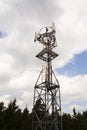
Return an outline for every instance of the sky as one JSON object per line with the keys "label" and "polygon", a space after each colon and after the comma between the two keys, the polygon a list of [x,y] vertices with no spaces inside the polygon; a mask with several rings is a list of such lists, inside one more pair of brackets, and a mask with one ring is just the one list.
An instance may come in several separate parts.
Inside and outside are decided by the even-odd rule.
{"label": "sky", "polygon": [[10,100],[17,99],[17,103],[23,110],[26,106],[31,110],[33,106],[33,102],[34,86],[42,66],[42,62],[35,57],[41,50],[42,46],[38,43],[34,43],[34,38],[35,32],[39,32],[40,28],[47,26],[51,26],[52,22],[55,22],[56,32],[57,46],[54,51],[58,53],[60,56],[53,61],[53,68],[59,81],[61,90],[62,110],[64,112],[72,112],[73,107],[75,107],[77,111],[83,111],[87,110],[87,54],[87,0],[0,0],[0,101],[4,101],[6,106]]}

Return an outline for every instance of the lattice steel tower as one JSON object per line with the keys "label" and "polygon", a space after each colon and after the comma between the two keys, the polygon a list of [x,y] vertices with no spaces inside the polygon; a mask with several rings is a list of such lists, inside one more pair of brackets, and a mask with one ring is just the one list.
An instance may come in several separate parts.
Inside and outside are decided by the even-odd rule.
{"label": "lattice steel tower", "polygon": [[51,27],[45,27],[41,29],[39,33],[35,33],[35,38],[34,40],[35,42],[38,41],[43,45],[43,49],[40,53],[35,56],[43,61],[44,61],[44,66],[43,66],[38,78],[35,85],[34,90],[34,94],[33,109],[33,113],[32,130],[62,130],[62,126],[61,109],[61,103],[60,90],[60,86],[58,81],[52,69],[52,60],[58,56],[58,54],[53,51],[53,47],[54,49],[56,46],[55,29],[55,27],[53,23]]}

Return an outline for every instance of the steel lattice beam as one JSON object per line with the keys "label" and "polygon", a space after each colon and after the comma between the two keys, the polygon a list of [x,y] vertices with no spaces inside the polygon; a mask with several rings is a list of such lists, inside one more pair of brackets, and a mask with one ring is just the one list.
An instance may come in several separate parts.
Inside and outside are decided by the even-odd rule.
{"label": "steel lattice beam", "polygon": [[[56,45],[55,30],[53,26],[51,27],[46,27],[41,29],[39,33],[35,37],[35,41],[38,41],[44,45],[46,47],[38,54],[35,56],[43,61],[45,61],[46,67],[45,65],[44,72],[42,69],[41,71],[34,88],[34,96],[33,109],[32,113],[33,112],[32,129],[33,130],[62,130],[62,126],[61,109],[61,103],[60,90],[60,86],[58,81],[52,69],[52,60],[56,58],[59,55],[53,51],[53,49]],[[43,82],[42,80],[41,76],[44,76]],[[43,31],[44,30],[46,31]]]}

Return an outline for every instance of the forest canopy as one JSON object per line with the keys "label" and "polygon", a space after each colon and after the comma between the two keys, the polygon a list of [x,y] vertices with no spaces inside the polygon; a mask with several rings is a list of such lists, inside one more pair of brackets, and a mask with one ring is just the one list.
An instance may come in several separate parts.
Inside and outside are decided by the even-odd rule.
{"label": "forest canopy", "polygon": [[[9,102],[7,107],[5,107],[4,102],[0,102],[0,130],[31,130],[32,128],[32,116],[33,110],[30,114],[29,111],[27,107],[22,110],[21,110],[17,104],[16,99],[13,99],[15,100]],[[63,113],[62,117],[63,121],[62,120],[63,124],[63,130],[87,130],[87,111],[83,111],[82,113],[78,112],[77,113],[75,108],[73,108],[73,113],[72,115],[68,113]]]}

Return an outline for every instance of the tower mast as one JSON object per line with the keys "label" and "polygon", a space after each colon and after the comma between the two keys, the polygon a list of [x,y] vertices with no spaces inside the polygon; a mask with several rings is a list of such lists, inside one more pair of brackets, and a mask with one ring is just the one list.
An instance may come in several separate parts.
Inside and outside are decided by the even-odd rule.
{"label": "tower mast", "polygon": [[[33,115],[32,126],[32,130],[62,130],[62,126],[61,109],[61,103],[60,90],[60,86],[58,81],[52,69],[52,60],[58,56],[58,54],[53,51],[53,47],[54,49],[56,46],[55,28],[55,27],[53,23],[51,27],[45,27],[41,29],[39,33],[35,33],[35,37],[34,41],[36,42],[37,41],[41,43],[44,47],[42,51],[35,56],[43,61],[44,61],[45,66],[46,67],[42,69],[40,73],[34,88],[34,93],[33,110]],[[41,77],[41,76],[44,75],[44,78],[42,82]]]}

